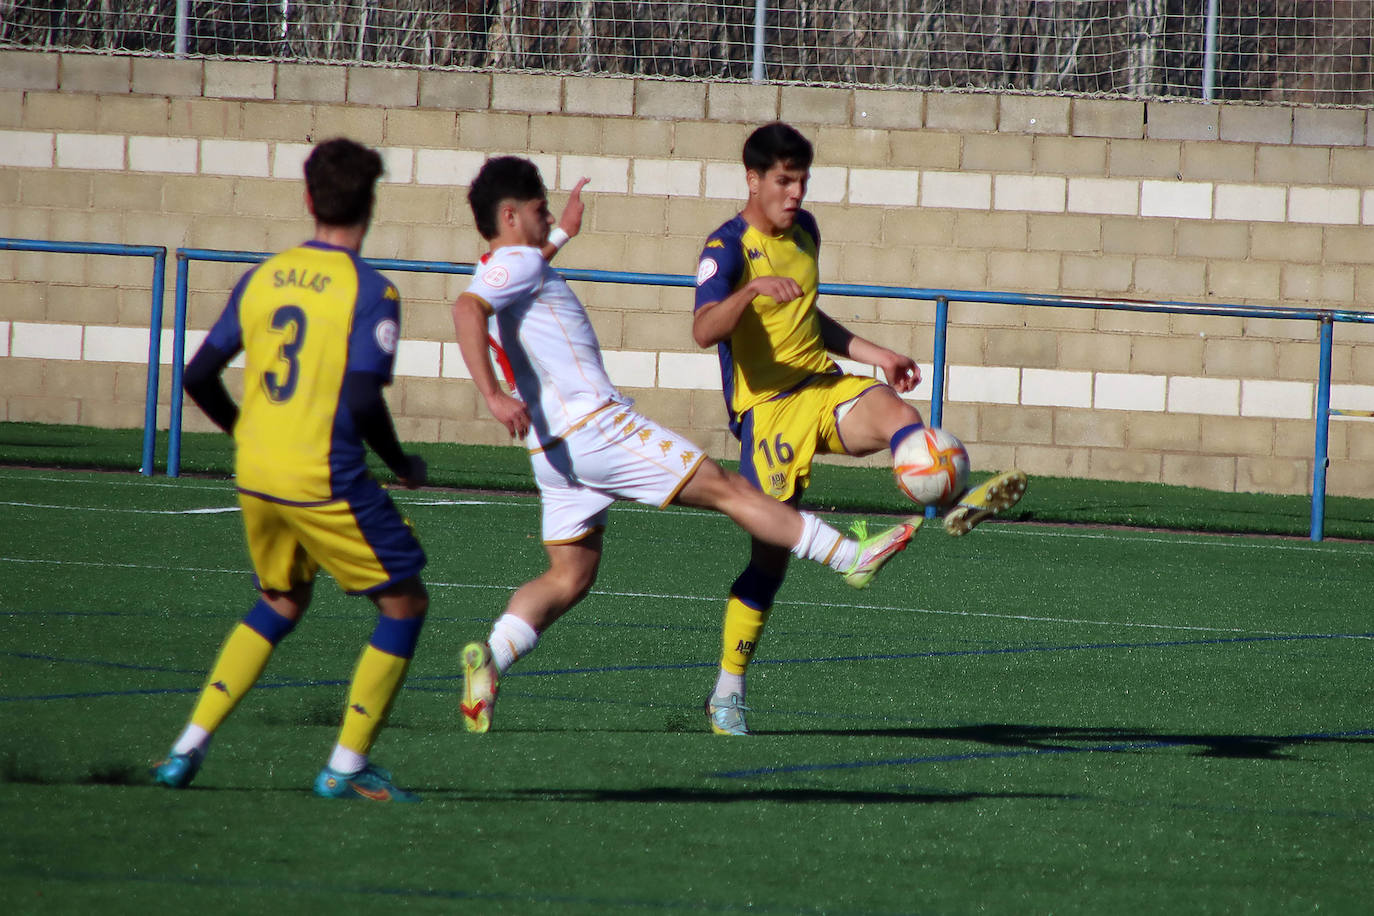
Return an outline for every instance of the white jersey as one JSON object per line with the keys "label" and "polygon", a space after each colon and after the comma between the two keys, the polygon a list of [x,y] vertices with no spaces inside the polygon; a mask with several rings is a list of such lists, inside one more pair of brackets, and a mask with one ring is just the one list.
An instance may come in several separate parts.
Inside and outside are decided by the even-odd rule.
{"label": "white jersey", "polygon": [[467,292],[485,303],[491,311],[498,338],[508,360],[517,392],[529,409],[531,424],[528,443],[531,447],[544,446],[568,433],[590,414],[609,403],[631,404],[608,379],[597,339],[585,309],[565,281],[534,247],[504,246],[484,257]]}

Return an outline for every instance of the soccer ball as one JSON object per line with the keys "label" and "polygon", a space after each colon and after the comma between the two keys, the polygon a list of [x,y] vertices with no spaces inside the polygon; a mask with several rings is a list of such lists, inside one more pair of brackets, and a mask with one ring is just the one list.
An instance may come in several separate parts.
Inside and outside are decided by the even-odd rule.
{"label": "soccer ball", "polygon": [[895,479],[900,489],[915,502],[924,505],[944,506],[962,494],[966,486],[970,468],[970,461],[965,447],[956,437],[940,428],[924,427],[909,434],[900,441],[892,452]]}

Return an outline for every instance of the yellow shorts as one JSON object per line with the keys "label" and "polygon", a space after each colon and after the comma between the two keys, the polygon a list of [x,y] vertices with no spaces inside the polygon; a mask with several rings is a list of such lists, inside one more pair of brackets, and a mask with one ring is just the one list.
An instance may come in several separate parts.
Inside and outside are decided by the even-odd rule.
{"label": "yellow shorts", "polygon": [[848,454],[838,429],[839,421],[860,396],[884,383],[877,379],[848,375],[827,375],[817,377],[795,391],[757,405],[745,413],[740,431],[741,445],[740,473],[759,489],[778,500],[786,501],[804,491],[809,481],[812,460],[816,454]]}
{"label": "yellow shorts", "polygon": [[409,522],[397,510],[386,492],[373,480],[341,499],[322,504],[303,505],[276,501],[240,490],[239,497],[248,548],[259,589],[282,592],[312,582],[321,567],[330,573],[348,594],[370,594],[418,574],[427,561]]}

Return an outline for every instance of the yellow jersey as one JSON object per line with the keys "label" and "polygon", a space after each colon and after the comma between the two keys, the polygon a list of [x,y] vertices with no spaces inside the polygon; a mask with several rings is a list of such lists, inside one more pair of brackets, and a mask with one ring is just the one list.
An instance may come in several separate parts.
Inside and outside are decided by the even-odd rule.
{"label": "yellow jersey", "polygon": [[818,258],[820,235],[813,215],[802,209],[792,227],[777,236],[768,236],[737,215],[710,235],[700,257],[696,279],[695,308],[722,300],[758,276],[787,276],[795,280],[804,291],[800,298],[782,303],[759,295],[745,311],[729,339],[718,344],[723,391],[735,436],[739,436],[740,417],[753,406],[794,390],[817,375],[839,373],[839,367],[829,355],[822,338],[820,320],[816,305],[819,283]]}

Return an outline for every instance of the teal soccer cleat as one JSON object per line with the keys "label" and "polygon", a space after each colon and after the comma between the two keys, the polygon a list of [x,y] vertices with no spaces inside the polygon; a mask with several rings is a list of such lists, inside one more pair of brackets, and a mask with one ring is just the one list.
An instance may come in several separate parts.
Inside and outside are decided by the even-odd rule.
{"label": "teal soccer cleat", "polygon": [[322,769],[315,780],[313,792],[318,796],[338,799],[359,798],[372,801],[413,803],[421,800],[419,795],[399,788],[392,783],[390,772],[369,763],[363,770],[353,774],[340,773],[328,767]]}
{"label": "teal soccer cleat", "polygon": [[706,701],[706,711],[712,732],[717,735],[734,736],[748,736],[750,733],[747,727],[744,714],[748,708],[744,704],[741,696],[737,693],[732,693],[726,697],[712,696]]}
{"label": "teal soccer cleat", "polygon": [[192,751],[184,754],[169,754],[168,757],[153,766],[151,773],[156,783],[170,788],[179,789],[187,787],[195,777],[204,759],[203,752]]}

